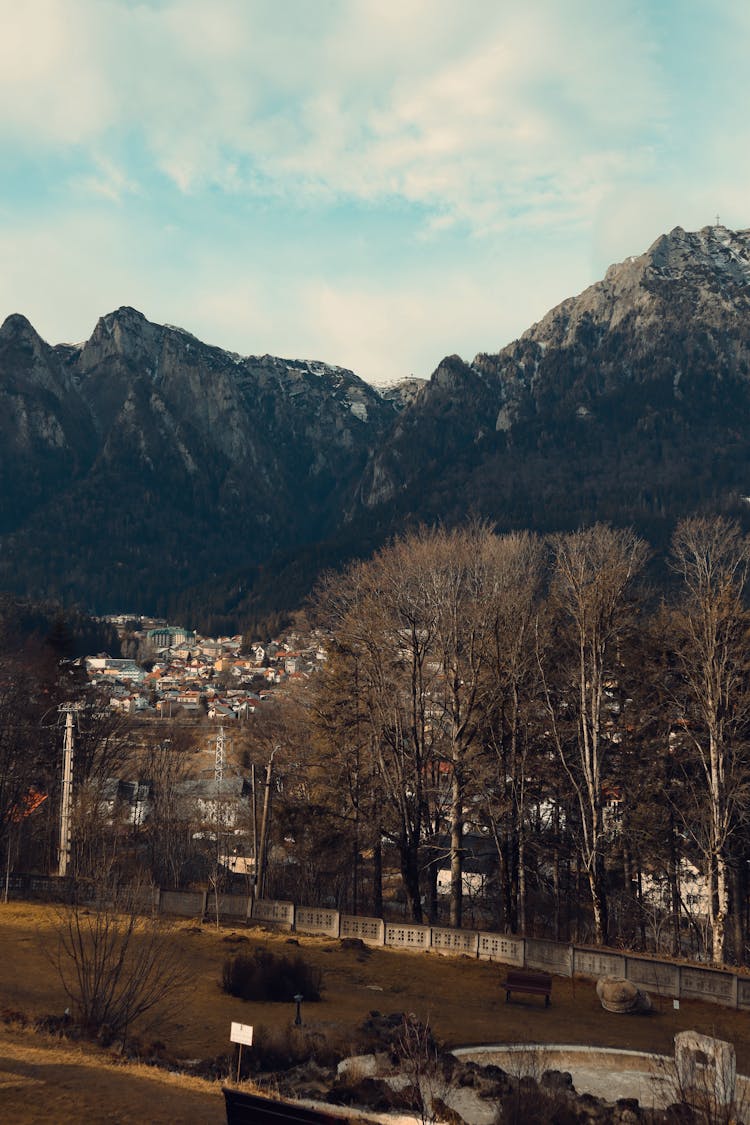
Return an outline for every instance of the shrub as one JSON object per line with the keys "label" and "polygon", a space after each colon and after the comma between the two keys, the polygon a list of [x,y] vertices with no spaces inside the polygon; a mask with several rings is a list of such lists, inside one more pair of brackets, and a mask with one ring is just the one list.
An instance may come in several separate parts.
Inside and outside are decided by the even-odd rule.
{"label": "shrub", "polygon": [[320,970],[310,965],[299,955],[292,957],[281,956],[264,949],[256,949],[252,955],[240,954],[226,960],[223,967],[222,980],[223,990],[229,994],[245,1000],[291,1002],[296,994],[301,994],[306,1002],[320,1000],[322,977]]}
{"label": "shrub", "polygon": [[[177,993],[189,984],[189,971],[175,955],[172,929],[157,917],[141,915],[141,898],[138,887],[112,887],[112,871],[102,867],[99,881],[93,884],[85,906],[77,897],[71,906],[60,907],[56,928],[56,944],[45,951],[57,971],[71,1004],[71,1022],[84,1034],[97,1037],[105,1046],[119,1039],[125,1042],[133,1024],[163,1009],[168,1000],[175,1000]],[[66,1019],[60,1022],[61,1030],[67,1025]]]}
{"label": "shrub", "polygon": [[346,1045],[337,1041],[330,1031],[320,1032],[304,1026],[298,1027],[291,1024],[281,1028],[270,1028],[260,1024],[255,1026],[252,1050],[245,1053],[242,1062],[242,1073],[245,1077],[263,1072],[277,1075],[302,1064],[306,1065],[312,1062],[322,1068],[327,1067],[333,1073],[338,1063],[348,1052]]}

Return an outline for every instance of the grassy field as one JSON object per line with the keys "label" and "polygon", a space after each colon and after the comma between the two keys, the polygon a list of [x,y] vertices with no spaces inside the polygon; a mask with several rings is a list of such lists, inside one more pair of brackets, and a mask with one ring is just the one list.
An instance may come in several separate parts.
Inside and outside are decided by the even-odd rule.
{"label": "grassy field", "polygon": [[[613,1015],[602,1010],[591,981],[555,978],[551,1007],[545,1010],[542,999],[527,996],[506,1006],[500,986],[504,967],[489,962],[394,951],[346,949],[338,941],[299,937],[300,952],[323,971],[323,1001],[303,1005],[304,1026],[355,1048],[355,1029],[373,1008],[385,1013],[407,1011],[429,1022],[437,1036],[451,1046],[497,1043],[566,1043],[629,1048],[672,1054],[674,1033],[689,1028],[730,1040],[736,1045],[739,1071],[750,1072],[750,1038],[747,1034],[747,1014],[687,1001],[675,1012],[671,1000],[652,994],[656,1012],[647,1017]],[[113,1053],[31,1033],[12,1021],[0,1024],[0,1117],[24,1125],[47,1117],[58,1122],[221,1122],[225,1120],[220,1084],[176,1076],[118,1060]],[[223,962],[229,955],[262,944],[289,953],[288,935],[255,929],[229,929],[180,921],[174,928],[174,955],[189,967],[191,984],[178,996],[176,1006],[152,1027],[136,1031],[146,1052],[154,1041],[162,1043],[161,1053],[171,1060],[210,1059],[230,1052],[229,1034],[231,1021],[280,1030],[291,1026],[294,1005],[246,1003],[223,994],[219,984]],[[61,1014],[68,1003],[46,951],[54,942],[55,912],[45,906],[13,903],[0,905],[0,1014],[23,1013],[28,1019]]]}

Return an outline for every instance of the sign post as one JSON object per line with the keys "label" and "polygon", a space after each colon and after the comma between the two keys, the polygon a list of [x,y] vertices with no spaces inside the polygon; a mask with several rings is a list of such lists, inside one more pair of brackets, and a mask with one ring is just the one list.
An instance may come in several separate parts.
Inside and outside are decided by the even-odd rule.
{"label": "sign post", "polygon": [[253,1039],[253,1026],[232,1022],[230,1033],[230,1041],[239,1044],[238,1060],[237,1067],[237,1081],[239,1084],[240,1076],[240,1071],[243,1045],[251,1046]]}

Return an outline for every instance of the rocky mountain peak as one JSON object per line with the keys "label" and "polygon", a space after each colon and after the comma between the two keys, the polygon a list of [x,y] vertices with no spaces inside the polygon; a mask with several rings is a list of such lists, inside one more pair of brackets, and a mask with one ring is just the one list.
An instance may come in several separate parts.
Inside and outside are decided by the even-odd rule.
{"label": "rocky mountain peak", "polygon": [[90,338],[83,346],[81,353],[81,369],[84,373],[99,365],[106,359],[118,357],[128,362],[138,364],[155,351],[164,330],[161,326],[148,321],[143,314],[131,307],[123,306],[99,319]]}
{"label": "rocky mountain peak", "polygon": [[0,328],[0,341],[19,338],[35,339],[39,339],[38,335],[28,319],[23,314],[15,313],[7,316]]}
{"label": "rocky mountain peak", "polygon": [[394,383],[383,385],[378,388],[381,397],[387,402],[391,403],[397,410],[401,410],[412,403],[419,395],[427,384],[427,380],[413,376],[409,376]]}
{"label": "rocky mountain peak", "polygon": [[644,256],[650,267],[664,276],[677,276],[692,271],[704,271],[709,274],[725,275],[736,283],[742,285],[750,285],[750,231],[733,231],[722,225],[712,225],[695,232],[687,232],[679,226],[656,240]]}
{"label": "rocky mountain peak", "polygon": [[592,327],[604,333],[615,330],[628,319],[634,318],[642,332],[650,331],[653,324],[676,308],[675,299],[684,316],[683,306],[689,295],[694,308],[700,307],[707,317],[722,324],[738,298],[744,303],[750,301],[750,230],[733,231],[721,225],[713,225],[689,233],[679,226],[656,239],[646,252],[610,266],[603,278],[575,297],[568,298],[552,310],[505,351],[510,352],[524,341],[549,346],[574,346],[581,331],[590,332]]}
{"label": "rocky mountain peak", "polygon": [[64,392],[66,385],[60,366],[53,352],[39,335],[26,317],[21,314],[12,314],[6,318],[0,329],[0,381],[6,391],[36,388],[48,391],[59,397]]}

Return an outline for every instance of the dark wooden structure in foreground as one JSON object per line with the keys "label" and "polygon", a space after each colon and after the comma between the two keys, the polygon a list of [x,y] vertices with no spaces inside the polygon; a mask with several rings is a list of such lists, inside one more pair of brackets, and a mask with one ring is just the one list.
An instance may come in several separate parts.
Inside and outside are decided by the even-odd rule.
{"label": "dark wooden structure in foreground", "polygon": [[256,1094],[230,1088],[224,1087],[223,1092],[225,1098],[227,1118],[227,1125],[277,1125],[282,1122],[295,1123],[302,1125],[346,1125],[347,1118],[328,1114],[292,1103],[269,1098]]}

